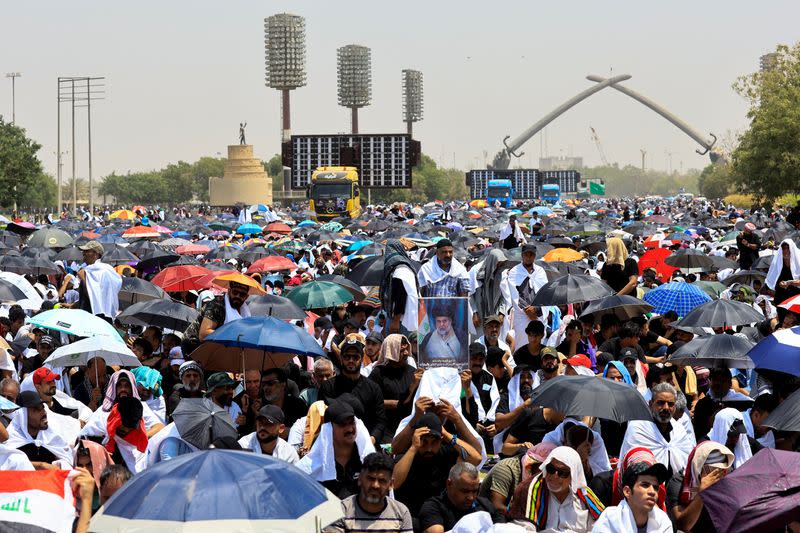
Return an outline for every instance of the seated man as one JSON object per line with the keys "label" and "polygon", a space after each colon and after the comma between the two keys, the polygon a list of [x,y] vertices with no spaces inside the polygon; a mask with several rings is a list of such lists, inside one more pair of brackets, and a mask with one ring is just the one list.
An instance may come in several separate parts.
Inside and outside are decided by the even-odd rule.
{"label": "seated man", "polygon": [[8,438],[4,444],[8,448],[21,450],[25,454],[36,470],[58,468],[71,470],[73,461],[73,451],[70,445],[61,434],[48,425],[48,413],[44,403],[36,391],[23,391],[18,397],[17,402],[20,407],[14,415],[11,423],[8,428]]}
{"label": "seated man", "polygon": [[541,443],[529,449],[525,454],[504,458],[494,465],[482,482],[478,495],[487,498],[494,504],[498,511],[505,515],[510,504],[516,487],[524,480],[530,478],[534,467],[538,470],[538,466],[543,463],[549,454],[556,446],[549,443]]}
{"label": "seated man", "polygon": [[131,396],[123,396],[113,405],[107,419],[107,438],[103,443],[113,459],[115,464],[125,464],[129,470],[135,474],[144,470],[147,465],[146,454],[148,441],[142,416],[146,404]]}
{"label": "seated man", "polygon": [[392,486],[393,460],[387,455],[378,452],[367,455],[363,460],[361,472],[358,479],[359,493],[342,500],[344,517],[324,529],[324,533],[359,533],[370,531],[409,533],[413,532],[411,516],[407,507],[393,498],[387,497]]}
{"label": "seated man", "polygon": [[419,530],[425,533],[443,533],[452,529],[455,524],[464,516],[471,513],[482,511],[489,513],[494,523],[501,523],[505,522],[502,515],[488,499],[478,496],[480,483],[478,470],[473,464],[463,462],[455,465],[450,469],[446,484],[446,490],[439,495],[429,499],[423,504],[419,513]]}
{"label": "seated man", "polygon": [[[94,412],[80,432],[81,437],[87,437],[93,440],[101,441],[107,437],[107,420],[114,405],[123,397],[133,397],[141,402],[136,384],[135,378],[129,370],[119,370],[112,375],[101,406]],[[165,426],[145,403],[143,405],[143,419],[148,439],[153,436]]]}
{"label": "seated man", "polygon": [[305,416],[308,408],[303,400],[290,393],[288,389],[288,378],[286,372],[280,368],[270,368],[262,373],[261,383],[264,399],[264,405],[273,405],[280,408],[284,414],[286,429],[282,432],[281,437],[285,439],[288,435],[288,428],[292,426],[296,420]]}
{"label": "seated man", "polygon": [[202,367],[196,361],[186,361],[179,366],[179,374],[180,384],[175,386],[167,401],[166,410],[167,418],[171,420],[173,412],[182,398],[204,398],[204,393],[203,389],[204,375]]}
{"label": "seated man", "polygon": [[259,411],[256,418],[256,431],[240,439],[239,443],[243,449],[248,449],[258,454],[269,455],[292,464],[297,462],[299,458],[295,449],[279,436],[286,431],[283,411],[275,405],[265,405]]}

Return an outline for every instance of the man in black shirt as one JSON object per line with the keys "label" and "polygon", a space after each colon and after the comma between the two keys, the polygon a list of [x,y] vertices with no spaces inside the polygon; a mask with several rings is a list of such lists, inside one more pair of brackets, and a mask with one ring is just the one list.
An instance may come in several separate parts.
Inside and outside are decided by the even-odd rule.
{"label": "man in black shirt", "polygon": [[474,341],[469,348],[471,381],[478,393],[478,397],[470,399],[480,403],[484,416],[479,418],[475,428],[484,440],[485,444],[489,444],[496,433],[494,425],[494,411],[492,407],[496,407],[495,399],[499,400],[499,391],[494,377],[484,367],[486,360],[486,347]]}
{"label": "man in black shirt", "polygon": [[521,365],[528,366],[535,371],[541,368],[541,360],[540,355],[542,344],[541,344],[545,331],[544,324],[538,320],[531,320],[525,328],[528,342],[515,351],[514,360],[516,365]]}
{"label": "man in black shirt", "polygon": [[452,529],[455,524],[464,516],[476,512],[484,511],[491,515],[493,523],[502,523],[506,521],[489,500],[478,495],[480,484],[479,473],[476,467],[468,463],[459,463],[451,468],[448,477],[445,490],[441,495],[428,499],[421,508],[419,515],[419,530],[425,533],[443,533]]}
{"label": "man in black shirt", "polygon": [[749,222],[745,224],[743,231],[736,237],[737,248],[739,249],[739,265],[742,270],[749,270],[754,262],[759,258],[759,250],[761,246],[761,238],[755,231],[755,225]]}
{"label": "man in black shirt", "polygon": [[322,485],[338,497],[343,499],[359,493],[358,480],[362,465],[356,440],[356,431],[355,412],[349,403],[341,401],[333,401],[325,412],[325,421],[332,424],[332,439],[333,453],[335,460],[336,478],[331,480],[323,481]]}
{"label": "man in black shirt", "polygon": [[648,360],[645,356],[644,351],[639,344],[639,333],[640,329],[638,325],[632,322],[626,322],[618,331],[618,336],[609,339],[598,346],[596,357],[598,369],[603,368],[612,360],[620,360],[621,352],[627,348],[634,349],[637,353],[638,359],[643,363],[658,363],[660,358],[648,358],[653,361]]}
{"label": "man in black shirt", "polygon": [[387,421],[384,406],[384,399],[380,387],[374,382],[362,376],[360,371],[364,347],[364,340],[362,335],[355,333],[346,337],[340,346],[340,350],[342,362],[342,373],[327,381],[320,387],[319,398],[327,403],[345,393],[351,393],[366,407],[363,421],[370,433],[373,444],[382,442]]}
{"label": "man in black shirt", "polygon": [[308,409],[304,401],[290,394],[287,389],[287,385],[288,379],[285,371],[280,368],[272,368],[265,371],[261,378],[261,383],[264,399],[264,405],[274,405],[282,409],[285,417],[285,432],[279,436],[285,439],[288,437],[288,430],[295,422],[298,419],[306,416]]}

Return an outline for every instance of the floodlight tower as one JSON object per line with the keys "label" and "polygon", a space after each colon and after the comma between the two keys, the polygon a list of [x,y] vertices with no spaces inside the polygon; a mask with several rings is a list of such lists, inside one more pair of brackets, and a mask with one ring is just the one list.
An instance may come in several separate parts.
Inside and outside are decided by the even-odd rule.
{"label": "floodlight tower", "polygon": [[286,13],[272,15],[264,20],[265,38],[265,44],[266,86],[280,90],[282,94],[282,142],[288,141],[290,137],[291,124],[290,117],[290,91],[306,85],[305,58],[305,22],[303,17]]}
{"label": "floodlight tower", "polygon": [[339,106],[351,108],[352,134],[358,134],[358,109],[371,104],[371,52],[369,48],[358,45],[347,45],[337,49],[338,97]]}
{"label": "floodlight tower", "polygon": [[422,120],[423,116],[423,76],[420,71],[408,69],[403,69],[402,74],[403,80],[402,84],[403,92],[403,109],[404,121],[407,125],[407,132],[409,136],[413,136],[413,123]]}

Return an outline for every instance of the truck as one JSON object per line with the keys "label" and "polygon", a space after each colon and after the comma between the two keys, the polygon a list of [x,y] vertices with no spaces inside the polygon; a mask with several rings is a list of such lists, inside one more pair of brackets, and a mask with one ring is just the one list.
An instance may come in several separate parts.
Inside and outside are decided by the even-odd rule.
{"label": "truck", "polygon": [[514,190],[510,179],[492,179],[488,181],[486,196],[486,201],[489,206],[494,206],[495,202],[499,202],[499,205],[504,208],[509,209],[512,207],[512,201]]}
{"label": "truck", "polygon": [[360,197],[359,176],[356,168],[347,166],[324,166],[316,168],[312,173],[307,192],[310,202],[309,209],[315,213],[318,221],[328,221],[337,217],[357,218],[362,212]]}
{"label": "truck", "polygon": [[560,185],[556,184],[543,184],[542,186],[541,199],[545,202],[552,204],[556,204],[560,202],[561,196],[561,192]]}

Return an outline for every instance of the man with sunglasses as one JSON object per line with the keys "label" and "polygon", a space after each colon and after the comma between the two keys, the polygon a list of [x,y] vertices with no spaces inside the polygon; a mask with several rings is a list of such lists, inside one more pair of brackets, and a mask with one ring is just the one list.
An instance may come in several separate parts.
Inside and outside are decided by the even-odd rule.
{"label": "man with sunglasses", "polygon": [[284,439],[288,438],[288,429],[300,418],[306,416],[308,409],[304,401],[290,393],[288,389],[288,378],[285,371],[280,368],[272,368],[264,371],[261,380],[261,384],[264,401],[264,405],[270,405],[275,406],[281,409],[284,415],[284,429],[280,432],[280,437]]}

